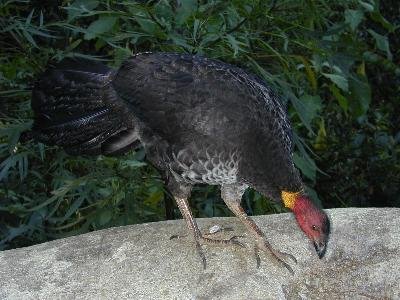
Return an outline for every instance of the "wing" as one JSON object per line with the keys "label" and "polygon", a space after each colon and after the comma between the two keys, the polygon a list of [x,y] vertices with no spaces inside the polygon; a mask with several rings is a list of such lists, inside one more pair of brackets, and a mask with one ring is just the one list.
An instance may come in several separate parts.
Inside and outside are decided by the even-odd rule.
{"label": "wing", "polygon": [[[177,54],[156,53],[138,55],[124,63],[118,72],[113,83],[119,97],[130,103],[137,117],[157,134],[171,143],[179,143],[192,140],[197,137],[220,139],[237,143],[245,135],[255,127],[262,127],[267,135],[270,128],[280,131],[280,135],[284,137],[285,148],[291,149],[290,126],[285,113],[277,97],[261,80],[247,73],[240,69],[218,61],[197,56]],[[274,124],[269,124],[272,119]]]}

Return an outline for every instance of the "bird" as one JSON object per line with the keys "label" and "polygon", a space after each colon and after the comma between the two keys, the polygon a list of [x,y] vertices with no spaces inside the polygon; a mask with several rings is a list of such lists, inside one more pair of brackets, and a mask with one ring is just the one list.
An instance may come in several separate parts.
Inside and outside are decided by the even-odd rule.
{"label": "bird", "polygon": [[196,250],[205,269],[206,259],[203,249],[204,244],[244,246],[237,236],[227,239],[219,239],[208,236],[199,229],[188,202],[193,186],[197,184],[217,185],[221,187],[221,197],[229,209],[243,224],[254,239],[254,248],[259,266],[259,252],[267,252],[279,263],[293,272],[288,260],[297,261],[293,255],[275,249],[268,241],[266,234],[246,212],[241,205],[242,196],[248,187],[292,210],[298,225],[314,246],[319,258],[323,257],[326,252],[330,231],[330,222],[326,213],[314,203],[306,192],[300,174],[293,161],[293,133],[286,111],[277,93],[259,77],[250,72],[219,60],[192,54],[157,52],[145,52],[135,54],[123,62],[118,69],[111,68],[102,63],[80,59],[66,59],[48,69],[36,80],[32,93],[32,107],[34,114],[32,131],[37,141],[50,145],[59,145],[70,155],[120,155],[132,149],[144,148],[147,161],[159,170],[167,189],[173,197],[193,238]]}

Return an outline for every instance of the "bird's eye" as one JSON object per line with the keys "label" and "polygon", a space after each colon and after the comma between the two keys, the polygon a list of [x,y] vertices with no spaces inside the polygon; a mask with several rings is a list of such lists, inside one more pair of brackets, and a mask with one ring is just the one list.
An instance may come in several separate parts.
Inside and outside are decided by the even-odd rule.
{"label": "bird's eye", "polygon": [[315,231],[317,231],[317,226],[316,225],[312,225],[312,229]]}

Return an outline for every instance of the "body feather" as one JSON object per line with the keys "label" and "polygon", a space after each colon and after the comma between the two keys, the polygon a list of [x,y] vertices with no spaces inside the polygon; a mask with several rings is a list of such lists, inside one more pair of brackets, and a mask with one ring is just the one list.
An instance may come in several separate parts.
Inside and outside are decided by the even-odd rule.
{"label": "body feather", "polygon": [[96,153],[111,154],[123,152],[141,143],[145,147],[148,159],[165,174],[172,174],[176,180],[191,184],[200,183],[217,184],[244,183],[275,199],[280,199],[280,190],[296,190],[301,189],[301,181],[292,159],[292,142],[290,124],[278,97],[261,79],[232,65],[198,56],[168,53],[148,53],[137,55],[128,60],[116,71],[97,65],[74,64],[62,65],[48,71],[39,81],[33,93],[33,107],[36,113],[34,129],[42,141],[63,146],[70,153]]}

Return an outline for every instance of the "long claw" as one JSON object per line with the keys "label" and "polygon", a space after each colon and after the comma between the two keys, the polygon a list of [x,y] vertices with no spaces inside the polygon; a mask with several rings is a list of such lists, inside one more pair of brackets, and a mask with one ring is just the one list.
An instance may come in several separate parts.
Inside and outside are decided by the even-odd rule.
{"label": "long claw", "polygon": [[[243,248],[246,248],[245,244],[241,243],[243,242],[237,241],[236,239],[232,240],[231,238],[233,244],[239,246]],[[235,236],[234,238],[236,238]]]}
{"label": "long claw", "polygon": [[294,275],[294,271],[291,266],[284,261],[280,258],[277,257],[278,262],[284,267],[293,275]]}
{"label": "long claw", "polygon": [[257,269],[259,269],[261,264],[261,257],[260,259],[258,248],[256,244],[254,247],[254,252],[256,260],[256,265]]}
{"label": "long claw", "polygon": [[273,255],[283,261],[283,258],[281,257],[285,257],[292,260],[295,263],[297,263],[297,259],[291,254],[277,250],[274,249],[269,245],[268,249]]}
{"label": "long claw", "polygon": [[[196,250],[202,262],[203,268],[205,271],[206,267],[206,259],[205,255],[201,246],[202,243],[206,244],[223,245],[234,245],[246,248],[246,246],[241,242],[236,239],[244,236],[233,236],[229,239],[215,239],[207,238],[202,235],[195,235],[194,237]],[[171,235],[170,240],[174,239],[178,239],[188,236],[186,235]]]}
{"label": "long claw", "polygon": [[291,259],[293,262],[297,264],[298,261],[297,260],[292,254],[286,253],[285,253],[287,257]]}
{"label": "long claw", "polygon": [[229,240],[232,244],[237,245],[243,248],[246,248],[246,246],[241,242],[236,239],[239,238],[243,238],[243,236],[234,236],[229,239]]}
{"label": "long claw", "polygon": [[256,243],[255,248],[256,257],[257,263],[257,267],[259,267],[260,263],[260,258],[258,254],[258,250],[260,249],[264,251],[267,251],[273,255],[273,256],[277,261],[277,262],[287,269],[292,275],[294,275],[294,271],[292,267],[287,263],[285,262],[284,258],[286,258],[290,259],[295,263],[297,263],[297,260],[293,255],[283,252],[274,249],[267,241],[264,240],[260,242],[262,243]]}
{"label": "long claw", "polygon": [[206,258],[204,253],[198,241],[196,241],[196,249],[201,260],[202,261],[203,269],[206,270],[207,263],[206,262]]}

